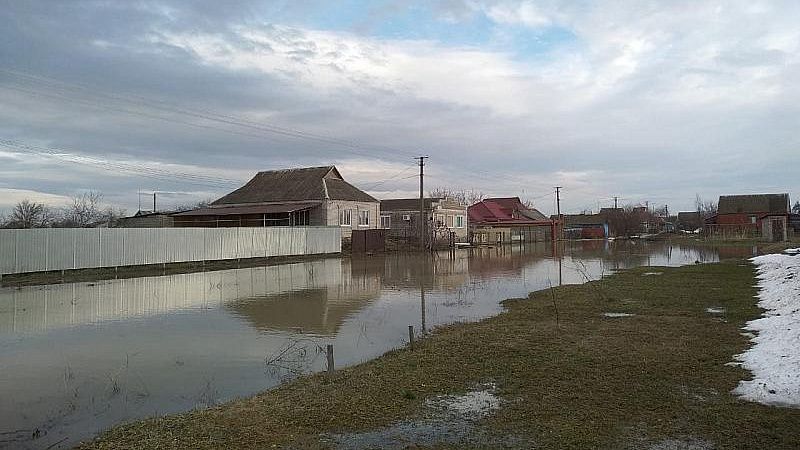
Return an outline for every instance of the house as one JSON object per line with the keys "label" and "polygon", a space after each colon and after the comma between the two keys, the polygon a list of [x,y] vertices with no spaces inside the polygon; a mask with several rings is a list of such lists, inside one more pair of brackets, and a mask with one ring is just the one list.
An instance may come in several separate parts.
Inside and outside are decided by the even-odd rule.
{"label": "house", "polygon": [[[424,209],[429,237],[433,242],[448,241],[453,237],[459,242],[465,242],[468,238],[468,231],[467,208],[458,202],[447,198],[424,198]],[[419,237],[420,198],[407,198],[405,199],[389,199],[380,201],[381,220],[380,227],[388,230],[389,237],[402,239],[415,238]]]}
{"label": "house", "polygon": [[687,212],[679,212],[677,216],[676,226],[678,230],[693,232],[698,229],[702,229],[704,222],[699,211],[691,211]]}
{"label": "house", "polygon": [[174,227],[174,219],[170,212],[161,212],[145,211],[139,210],[132,216],[120,218],[116,221],[115,227],[126,228],[155,228]]}
{"label": "house", "polygon": [[729,239],[734,238],[760,238],[771,241],[781,241],[788,240],[789,216],[790,206],[788,193],[776,194],[732,195],[719,197],[717,214],[706,221],[706,232],[709,236]]}
{"label": "house", "polygon": [[519,242],[531,242],[552,240],[553,234],[554,222],[535,209],[525,206],[517,196],[508,198],[488,198],[469,207],[468,213],[471,237],[472,242],[476,244],[485,244]]}
{"label": "house", "polygon": [[605,214],[576,214],[572,215],[562,215],[562,219],[564,224],[564,237],[568,239],[601,239],[609,237],[609,224]]}
{"label": "house", "polygon": [[213,202],[206,207],[180,213],[173,215],[176,227],[233,227],[290,226],[341,226],[343,238],[349,238],[353,229],[374,229],[378,227],[380,204],[378,200],[345,181],[335,166],[316,167],[263,171],[258,173],[243,186]]}

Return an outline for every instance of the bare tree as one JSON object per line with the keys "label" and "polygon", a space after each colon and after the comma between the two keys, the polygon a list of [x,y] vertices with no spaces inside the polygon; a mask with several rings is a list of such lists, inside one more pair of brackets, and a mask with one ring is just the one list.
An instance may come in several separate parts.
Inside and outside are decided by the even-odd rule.
{"label": "bare tree", "polygon": [[53,212],[44,204],[25,199],[16,204],[12,210],[7,226],[11,228],[37,228],[49,226],[53,219]]}
{"label": "bare tree", "polygon": [[611,234],[618,236],[634,236],[646,231],[644,224],[656,222],[656,216],[644,207],[640,207],[629,205],[624,206],[606,213],[606,218],[608,222]]}
{"label": "bare tree", "polygon": [[795,214],[800,214],[800,201],[796,201],[796,202],[792,208],[792,212]]}
{"label": "bare tree", "polygon": [[717,213],[717,203],[713,201],[704,201],[699,194],[696,194],[695,205],[697,211],[701,219],[704,219],[714,215]]}
{"label": "bare tree", "polygon": [[429,196],[435,198],[446,198],[455,201],[464,206],[469,206],[479,202],[489,197],[481,191],[477,191],[473,189],[468,190],[464,189],[455,189],[444,187],[437,187],[429,192]]}
{"label": "bare tree", "polygon": [[69,205],[64,208],[62,219],[58,225],[68,227],[86,227],[94,223],[102,220],[104,216],[101,204],[103,194],[97,191],[89,191],[77,196],[73,196]]}

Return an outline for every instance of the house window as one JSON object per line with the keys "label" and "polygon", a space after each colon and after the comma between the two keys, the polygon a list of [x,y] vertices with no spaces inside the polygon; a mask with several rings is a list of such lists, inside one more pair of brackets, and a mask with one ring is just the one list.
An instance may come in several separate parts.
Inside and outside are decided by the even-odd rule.
{"label": "house window", "polygon": [[462,215],[458,215],[456,216],[455,217],[455,227],[458,228],[464,228],[464,216]]}
{"label": "house window", "polygon": [[436,214],[435,217],[434,227],[439,228],[444,227],[445,223],[445,216],[441,214]]}
{"label": "house window", "polygon": [[380,220],[380,227],[384,229],[390,229],[391,227],[391,216],[387,215],[381,215]]}
{"label": "house window", "polygon": [[448,215],[447,218],[447,227],[449,228],[453,228],[454,224],[454,216],[450,215]]}
{"label": "house window", "polygon": [[339,222],[340,226],[351,226],[351,210],[346,209],[342,209],[339,213]]}
{"label": "house window", "polygon": [[751,224],[755,224],[756,222],[756,216],[750,216],[750,222]]}
{"label": "house window", "polygon": [[359,211],[358,212],[358,225],[361,226],[369,226],[369,211],[367,210],[361,210]]}

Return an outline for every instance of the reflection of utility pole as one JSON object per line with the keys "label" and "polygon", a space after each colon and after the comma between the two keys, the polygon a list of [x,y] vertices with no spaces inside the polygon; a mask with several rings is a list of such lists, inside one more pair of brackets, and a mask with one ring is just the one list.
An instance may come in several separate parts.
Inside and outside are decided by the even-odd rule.
{"label": "reflection of utility pole", "polygon": [[425,294],[424,281],[422,277],[420,277],[420,287],[421,309],[421,320],[422,334],[426,333],[426,314],[425,310],[426,304]]}
{"label": "reflection of utility pole", "polygon": [[427,229],[427,223],[425,211],[424,192],[424,160],[428,158],[428,156],[419,156],[414,158],[419,160],[418,164],[420,169],[419,176],[419,186],[420,208],[419,212],[420,218],[420,250],[424,250],[426,246]]}
{"label": "reflection of utility pole", "polygon": [[560,254],[558,258],[559,274],[559,286],[562,286],[563,281],[562,264],[562,257]]}

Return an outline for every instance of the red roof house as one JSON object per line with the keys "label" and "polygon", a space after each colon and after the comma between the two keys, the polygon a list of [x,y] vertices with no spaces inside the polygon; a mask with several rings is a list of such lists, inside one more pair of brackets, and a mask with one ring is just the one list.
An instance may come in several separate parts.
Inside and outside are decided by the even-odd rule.
{"label": "red roof house", "polygon": [[552,230],[553,222],[536,209],[525,206],[517,196],[507,198],[489,198],[468,207],[469,224],[473,235],[473,243],[496,243],[530,241],[540,241],[552,239]]}

